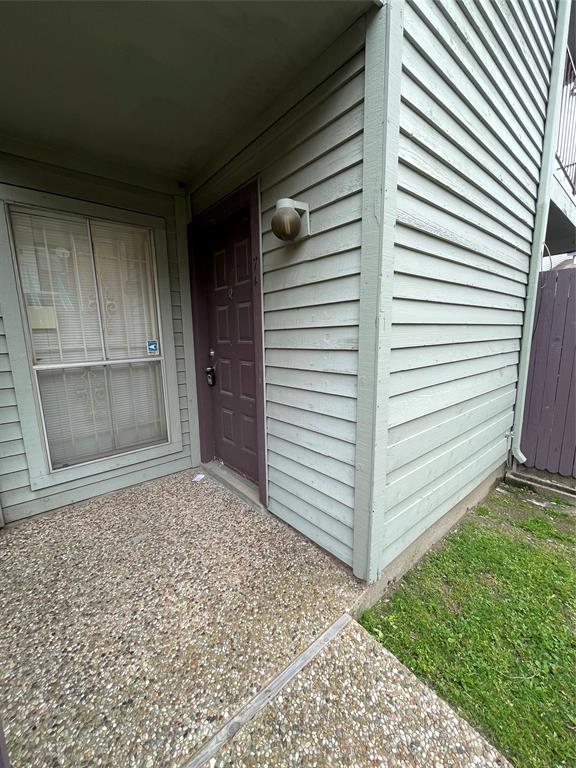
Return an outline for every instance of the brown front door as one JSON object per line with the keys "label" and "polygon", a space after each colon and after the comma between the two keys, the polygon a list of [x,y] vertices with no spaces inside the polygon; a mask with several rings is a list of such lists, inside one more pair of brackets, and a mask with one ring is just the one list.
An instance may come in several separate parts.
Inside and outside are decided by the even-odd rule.
{"label": "brown front door", "polygon": [[251,246],[249,211],[245,209],[234,214],[216,226],[206,244],[210,263],[209,276],[210,282],[208,299],[209,313],[209,359],[207,367],[214,367],[214,386],[209,386],[208,377],[205,385],[209,387],[214,435],[215,455],[225,463],[253,480],[258,481],[258,443],[257,432],[255,350],[253,290],[253,264]]}
{"label": "brown front door", "polygon": [[203,462],[218,459],[258,484],[260,501],[266,505],[266,490],[262,331],[262,308],[260,278],[260,238],[258,188],[255,181],[236,191],[195,218],[190,226],[191,260],[191,275],[201,454]]}
{"label": "brown front door", "polygon": [[191,270],[201,451],[203,461],[218,459],[258,484],[262,503],[266,501],[265,477],[262,338],[259,245],[258,195],[256,184],[250,184],[234,193],[196,218],[191,225]]}

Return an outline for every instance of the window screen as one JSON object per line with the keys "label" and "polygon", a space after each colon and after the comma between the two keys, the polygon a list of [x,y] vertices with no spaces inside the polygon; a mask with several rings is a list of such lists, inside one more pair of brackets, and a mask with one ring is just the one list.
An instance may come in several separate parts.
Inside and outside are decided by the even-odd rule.
{"label": "window screen", "polygon": [[168,440],[165,404],[162,350],[160,346],[152,233],[146,228],[15,208],[10,212],[17,259],[31,342],[32,354],[52,468],[56,469],[164,442]]}

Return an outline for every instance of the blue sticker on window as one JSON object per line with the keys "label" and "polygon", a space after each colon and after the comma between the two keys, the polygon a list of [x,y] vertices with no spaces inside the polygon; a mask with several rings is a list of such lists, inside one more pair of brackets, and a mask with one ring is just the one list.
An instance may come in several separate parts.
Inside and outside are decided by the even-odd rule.
{"label": "blue sticker on window", "polygon": [[152,354],[157,354],[158,352],[158,340],[147,340],[147,351],[149,355]]}

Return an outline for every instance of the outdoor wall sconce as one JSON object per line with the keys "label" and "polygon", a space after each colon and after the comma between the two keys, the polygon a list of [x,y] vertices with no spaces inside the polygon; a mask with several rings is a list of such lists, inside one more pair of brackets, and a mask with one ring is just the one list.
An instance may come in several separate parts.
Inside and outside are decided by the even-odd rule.
{"label": "outdoor wall sconce", "polygon": [[292,242],[296,240],[310,235],[309,205],[306,203],[287,198],[277,200],[276,209],[271,221],[271,226],[273,234],[282,241]]}

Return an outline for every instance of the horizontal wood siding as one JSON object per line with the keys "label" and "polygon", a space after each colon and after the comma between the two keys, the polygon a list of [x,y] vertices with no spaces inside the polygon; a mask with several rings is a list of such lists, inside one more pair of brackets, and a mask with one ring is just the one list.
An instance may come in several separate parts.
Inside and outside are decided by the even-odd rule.
{"label": "horizontal wood siding", "polygon": [[[167,237],[172,313],[177,375],[180,418],[182,433],[182,442],[185,455],[191,456],[191,419],[194,415],[189,413],[189,405],[195,398],[191,396],[190,388],[194,386],[193,382],[189,381],[186,368],[186,345],[191,346],[191,327],[184,328],[186,313],[183,313],[183,294],[190,291],[188,277],[184,282],[180,274],[176,229],[176,220],[169,219],[167,223]],[[185,232],[181,232],[181,236],[186,238]]]}
{"label": "horizontal wood siding", "polygon": [[[192,194],[192,210],[200,212],[255,176],[260,180],[263,326],[268,509],[346,563],[352,564],[360,274],[362,207],[364,100],[364,20],[360,20],[323,53],[292,92],[283,114],[229,162],[209,173],[209,179]],[[304,199],[310,206],[311,236],[287,245],[279,241],[270,230],[276,202],[280,198]]]}
{"label": "horizontal wood siding", "polygon": [[458,0],[407,0],[402,64],[397,223],[396,229],[387,480],[382,523],[378,528],[380,569],[385,566],[506,459],[507,433],[512,426],[519,351],[542,149],[552,53],[554,17],[547,3]]}
{"label": "horizontal wood siding", "polygon": [[[190,419],[188,409],[188,385],[185,366],[181,290],[189,288],[180,284],[175,224],[170,215],[166,215],[173,326],[175,346],[180,416],[183,444],[183,451],[160,458],[101,473],[96,472],[80,479],[37,490],[31,488],[26,454],[24,448],[11,372],[9,353],[9,342],[4,335],[4,324],[0,322],[0,501],[6,522],[12,521],[159,476],[191,467],[191,452]],[[2,269],[11,269],[10,260],[3,255]],[[172,205],[170,198],[166,197],[168,205]]]}
{"label": "horizontal wood siding", "polygon": [[16,398],[8,353],[8,348],[2,315],[0,313],[0,489],[16,485],[27,477],[27,465],[17,407]]}
{"label": "horizontal wood siding", "polygon": [[[273,161],[263,164],[261,175],[263,295],[269,486],[268,497],[269,509],[348,564],[352,561],[358,343],[364,72],[364,56],[362,51],[347,61],[318,88],[319,97],[301,117],[292,121],[272,147]],[[310,204],[312,237],[295,244],[284,245],[274,237],[269,226],[276,200],[283,197],[302,199]]]}

